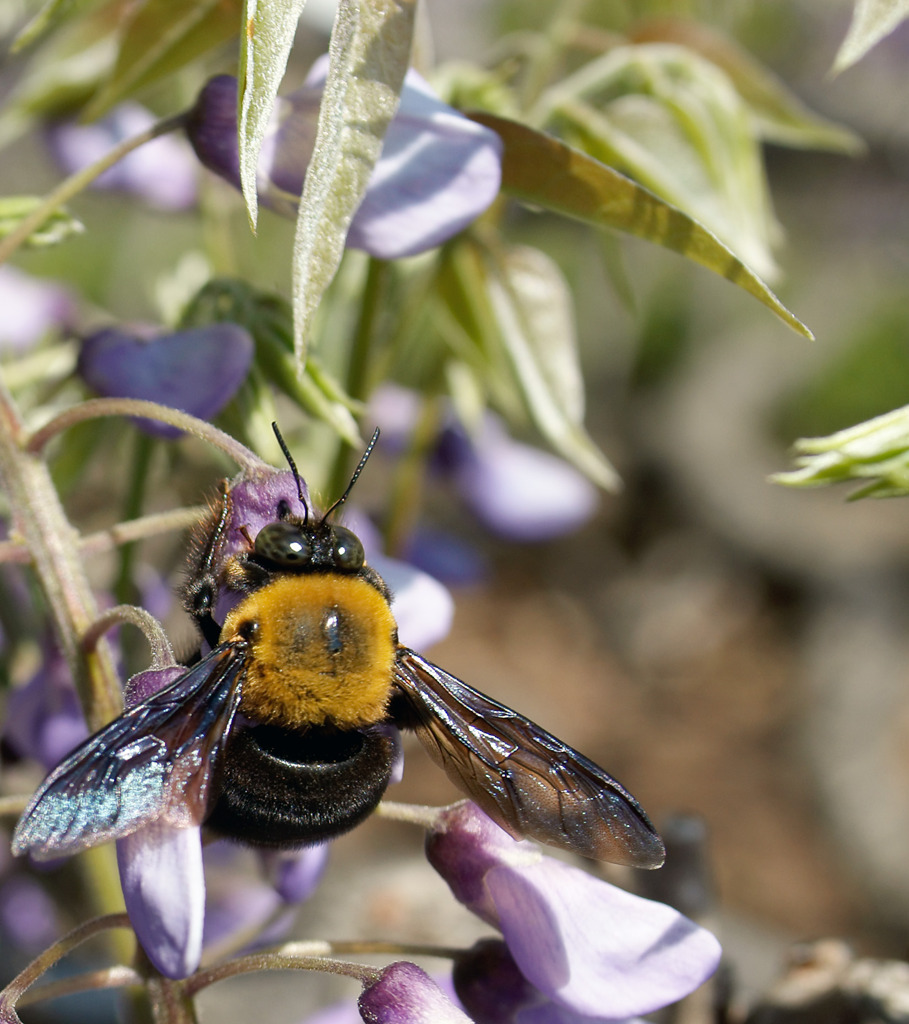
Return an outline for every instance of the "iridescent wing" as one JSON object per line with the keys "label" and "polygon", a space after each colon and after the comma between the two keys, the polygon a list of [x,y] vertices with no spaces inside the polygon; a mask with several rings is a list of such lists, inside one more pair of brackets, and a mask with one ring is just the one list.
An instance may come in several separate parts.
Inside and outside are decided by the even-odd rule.
{"label": "iridescent wing", "polygon": [[414,729],[432,758],[490,817],[516,838],[529,838],[596,859],[647,868],[660,867],[665,856],[662,841],[635,798],[601,768],[523,716],[477,691],[407,648],[399,648],[394,679],[406,707],[398,716],[400,726]]}
{"label": "iridescent wing", "polygon": [[45,780],[18,822],[12,841],[13,854],[29,852],[38,859],[60,857],[131,833],[157,819],[181,828],[200,823],[205,818],[209,786],[215,764],[229,732],[238,704],[247,647],[242,641],[221,644],[178,679],[109,723],[73,751]]}

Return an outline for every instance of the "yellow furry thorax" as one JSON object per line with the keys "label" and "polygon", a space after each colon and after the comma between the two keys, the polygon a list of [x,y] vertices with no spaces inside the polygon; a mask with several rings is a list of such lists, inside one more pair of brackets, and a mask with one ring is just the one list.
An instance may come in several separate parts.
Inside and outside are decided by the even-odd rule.
{"label": "yellow furry thorax", "polygon": [[241,633],[251,646],[241,699],[241,713],[258,722],[294,728],[330,723],[345,729],[374,723],[385,717],[396,650],[396,627],[387,599],[362,577],[330,573],[284,575],[249,595],[227,616],[222,629],[222,641]]}

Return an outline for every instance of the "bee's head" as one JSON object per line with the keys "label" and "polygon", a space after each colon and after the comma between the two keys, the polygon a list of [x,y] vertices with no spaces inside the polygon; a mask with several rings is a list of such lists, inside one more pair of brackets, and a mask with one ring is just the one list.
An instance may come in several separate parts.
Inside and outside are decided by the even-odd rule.
{"label": "bee's head", "polygon": [[377,441],[380,431],[376,429],[355,470],[344,492],[317,522],[311,523],[310,510],[304,496],[302,482],[290,452],[276,424],[273,428],[297,483],[298,496],[304,512],[302,519],[293,516],[285,501],[283,508],[279,509],[280,519],[264,526],[255,537],[253,557],[271,567],[292,572],[322,571],[357,572],[365,565],[365,553],[359,538],[350,530],[330,522],[330,518],[346,501]]}
{"label": "bee's head", "polygon": [[333,570],[343,572],[357,572],[363,567],[365,560],[364,549],[358,537],[350,529],[327,522],[324,518],[314,525],[287,520],[278,521],[265,525],[255,537],[253,554],[256,558],[276,568],[289,571]]}

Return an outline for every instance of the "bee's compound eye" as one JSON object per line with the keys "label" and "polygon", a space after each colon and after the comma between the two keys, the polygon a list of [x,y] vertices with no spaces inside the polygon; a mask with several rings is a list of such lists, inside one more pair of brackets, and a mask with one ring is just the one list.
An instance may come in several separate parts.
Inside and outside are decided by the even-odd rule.
{"label": "bee's compound eye", "polygon": [[280,521],[268,524],[261,529],[255,539],[254,549],[256,555],[280,566],[292,568],[306,566],[312,562],[312,541],[310,536],[292,523]]}
{"label": "bee's compound eye", "polygon": [[351,571],[362,568],[365,561],[365,554],[362,543],[352,531],[340,526],[333,526],[332,531],[332,550],[331,559],[334,566],[339,569]]}

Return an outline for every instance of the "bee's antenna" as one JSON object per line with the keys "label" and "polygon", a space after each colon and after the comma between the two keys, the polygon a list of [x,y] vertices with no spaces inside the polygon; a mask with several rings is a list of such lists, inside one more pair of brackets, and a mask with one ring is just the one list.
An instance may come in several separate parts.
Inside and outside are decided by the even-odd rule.
{"label": "bee's antenna", "polygon": [[363,469],[377,442],[380,434],[379,428],[377,426],[344,492],[330,507],[323,516],[323,521],[327,519],[334,511],[344,504]]}
{"label": "bee's antenna", "polygon": [[284,456],[293,474],[296,485],[299,500],[304,510],[304,521],[308,521],[309,515],[309,508],[303,493],[303,482],[290,451],[276,422],[272,422],[272,428]]}

